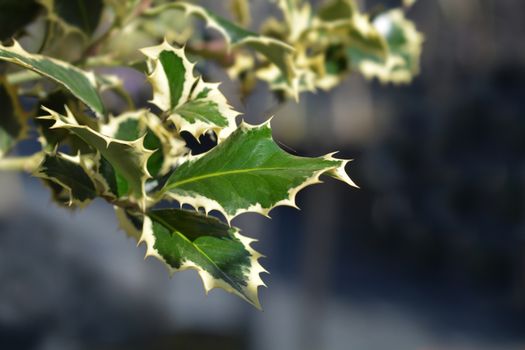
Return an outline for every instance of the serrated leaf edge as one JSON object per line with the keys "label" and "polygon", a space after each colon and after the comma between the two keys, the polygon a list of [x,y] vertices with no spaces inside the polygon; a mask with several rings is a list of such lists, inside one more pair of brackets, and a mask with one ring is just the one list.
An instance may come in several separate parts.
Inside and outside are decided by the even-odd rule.
{"label": "serrated leaf edge", "polygon": [[[406,84],[411,82],[414,76],[419,73],[420,65],[419,61],[422,50],[422,44],[424,40],[424,35],[418,31],[414,23],[406,18],[404,12],[400,9],[394,9],[381,14],[371,23],[381,36],[387,45],[388,55],[386,62],[382,65],[372,61],[364,61],[359,64],[359,69],[364,76],[368,79],[376,78],[382,83]],[[408,50],[414,57],[417,61],[412,70],[393,70],[398,65],[404,63],[404,59],[388,50],[387,42],[385,38],[386,34],[381,27],[380,20],[388,17],[391,22],[396,22],[401,24],[407,39],[407,46]]]}
{"label": "serrated leaf edge", "polygon": [[195,89],[192,93],[192,95],[198,94],[198,92],[207,88],[211,89],[206,99],[217,104],[220,115],[225,117],[229,125],[225,127],[218,126],[198,120],[193,123],[191,123],[177,113],[176,108],[169,118],[176,127],[178,132],[186,131],[195,136],[198,141],[199,137],[212,130],[217,136],[219,142],[220,142],[227,138],[236,128],[236,117],[242,113],[235,111],[227,101],[225,96],[220,92],[219,87],[222,83],[214,83],[204,82],[200,76]]}
{"label": "serrated leaf edge", "polygon": [[[153,98],[150,102],[156,105],[162,110],[167,112],[169,116],[169,120],[172,121],[179,133],[183,131],[189,132],[198,140],[200,136],[210,131],[214,131],[220,142],[228,137],[236,128],[236,124],[235,119],[240,113],[236,111],[230,106],[225,97],[219,89],[220,83],[204,82],[201,76],[195,76],[194,73],[196,63],[190,62],[185,53],[185,47],[177,48],[171,45],[165,39],[160,45],[143,48],[140,50],[148,59],[148,66],[150,73],[146,76],[153,89]],[[177,113],[177,108],[183,106],[186,102],[191,101],[193,96],[207,88],[211,89],[207,99],[208,100],[217,104],[219,112],[226,120],[228,125],[224,127],[198,120],[192,123],[187,120]],[[183,90],[181,94],[181,99],[174,104],[171,100],[169,82],[165,73],[162,64],[158,61],[160,53],[164,51],[171,51],[181,58],[185,69]]]}
{"label": "serrated leaf edge", "polygon": [[[74,206],[83,209],[94,199],[87,199],[83,201],[79,200],[73,196],[72,192],[72,188],[56,178],[51,177],[39,170],[44,162],[46,158],[44,156],[41,162],[36,171],[32,173],[33,176],[51,181],[63,187],[67,192],[69,197],[68,206]],[[81,167],[93,183],[93,184],[96,189],[96,184],[94,180],[91,175],[92,173],[84,162],[79,153],[74,156],[72,156],[61,152],[57,152],[54,156],[60,157],[65,159]]]}
{"label": "serrated leaf edge", "polygon": [[206,296],[213,289],[220,288],[228,292],[239,296],[243,299],[257,308],[261,309],[260,302],[258,296],[258,287],[262,286],[266,287],[260,276],[261,273],[269,273],[258,261],[263,255],[254,250],[250,245],[257,240],[239,234],[238,228],[233,235],[239,239],[250,255],[250,271],[248,275],[247,286],[243,288],[243,293],[241,293],[222,280],[214,278],[211,274],[200,267],[191,261],[187,260],[178,268],[174,268],[166,262],[154,247],[155,243],[155,238],[153,234],[152,221],[146,214],[144,219],[143,228],[143,232],[137,245],[144,243],[146,247],[145,259],[151,257],[160,260],[167,269],[171,278],[177,272],[188,270],[195,270],[201,278]]}
{"label": "serrated leaf edge", "polygon": [[182,104],[179,99],[174,105],[170,98],[170,83],[165,73],[162,65],[159,61],[159,55],[164,51],[169,51],[173,52],[178,56],[183,58],[182,61],[185,69],[184,76],[184,84],[181,96],[189,96],[195,78],[192,73],[196,64],[191,62],[185,57],[184,48],[176,48],[169,44],[165,38],[164,40],[160,45],[143,48],[139,50],[142,53],[148,58],[147,62],[149,74],[147,75],[147,79],[151,85],[153,90],[153,98],[150,102],[154,104],[164,111],[170,111]]}
{"label": "serrated leaf edge", "polygon": [[[55,59],[51,57],[44,56],[37,54],[32,54],[28,52],[20,45],[18,41],[13,40],[13,44],[9,46],[5,46],[0,43],[0,48],[8,51],[12,51],[22,56],[28,56],[34,59],[49,60],[55,64],[75,71],[85,77],[95,90],[97,86],[97,82],[95,74],[90,71],[85,71],[80,69],[75,66],[67,64],[66,62]],[[32,66],[16,58],[2,58],[2,60],[13,63],[30,70],[38,74],[46,77],[54,81],[68,90],[71,91],[66,84],[47,73],[36,69]],[[90,104],[81,96],[74,94],[74,95],[88,106]],[[96,115],[105,114],[104,110],[100,111],[95,111]],[[98,97],[101,103],[103,102],[98,95]],[[104,108],[103,104],[101,108]]]}
{"label": "serrated leaf edge", "polygon": [[[87,130],[101,138],[105,143],[107,149],[111,143],[127,145],[138,150],[138,151],[141,156],[139,165],[142,169],[143,176],[139,179],[142,185],[141,192],[138,198],[138,202],[141,209],[145,210],[148,202],[149,202],[144,184],[145,184],[146,180],[151,178],[147,168],[147,163],[149,158],[154,152],[153,150],[149,150],[144,147],[144,139],[146,135],[144,135],[133,141],[126,142],[106,136],[92,129],[87,126],[78,124],[69,108],[65,105],[66,116],[61,116],[67,119],[67,123],[62,121],[60,117],[61,115],[55,111],[44,106],[41,106],[43,110],[50,114],[47,116],[39,116],[38,119],[50,120],[55,122],[49,129],[57,129],[61,128],[66,129],[81,128]],[[96,181],[100,180],[98,177]]]}
{"label": "serrated leaf edge", "polygon": [[[320,176],[324,174],[328,175],[345,183],[353,187],[358,187],[350,178],[345,170],[346,165],[352,160],[338,159],[332,156],[338,152],[334,152],[321,157],[326,160],[342,162],[340,165],[326,168],[315,172],[301,184],[293,188],[288,191],[288,198],[279,201],[270,207],[266,208],[257,203],[247,208],[240,208],[234,214],[229,214],[221,204],[214,200],[201,195],[184,195],[166,191],[159,194],[160,196],[177,201],[181,208],[186,204],[191,206],[196,210],[202,208],[207,215],[214,210],[219,212],[223,215],[230,226],[233,219],[243,213],[252,212],[268,217],[271,210],[279,206],[288,206],[299,209],[296,203],[296,195],[303,189],[311,185],[322,183]],[[258,125],[251,125],[243,121],[238,127],[246,130],[265,127],[270,127],[270,120]],[[196,158],[190,156],[185,159],[186,162],[195,160]],[[199,159],[207,153],[198,154]]]}

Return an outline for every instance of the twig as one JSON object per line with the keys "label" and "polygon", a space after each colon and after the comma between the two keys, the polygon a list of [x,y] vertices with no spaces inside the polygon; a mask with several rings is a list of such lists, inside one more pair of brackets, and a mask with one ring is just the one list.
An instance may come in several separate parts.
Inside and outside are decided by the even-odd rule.
{"label": "twig", "polygon": [[0,159],[0,171],[24,171],[30,173],[34,172],[40,164],[43,158],[43,153],[39,152],[30,156],[18,157],[12,157],[4,158]]}

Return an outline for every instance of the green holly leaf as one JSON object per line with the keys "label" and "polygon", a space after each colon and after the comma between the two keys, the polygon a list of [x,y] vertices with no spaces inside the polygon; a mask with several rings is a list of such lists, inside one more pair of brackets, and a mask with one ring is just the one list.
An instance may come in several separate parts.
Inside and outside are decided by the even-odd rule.
{"label": "green holly leaf", "polygon": [[265,56],[267,60],[276,65],[282,73],[288,83],[292,86],[295,75],[295,69],[293,65],[292,56],[294,49],[284,42],[249,31],[224,18],[219,16],[204,8],[196,5],[183,2],[174,2],[160,5],[146,12],[151,15],[155,15],[164,11],[168,8],[172,8],[181,10],[187,15],[194,15],[202,19],[206,22],[207,26],[219,32],[225,39],[227,44],[233,48],[241,46],[246,46]]}
{"label": "green holly leaf", "polygon": [[96,197],[97,193],[95,185],[89,174],[90,172],[82,162],[82,158],[78,155],[74,157],[61,153],[55,154],[47,154],[34,175],[43,179],[48,180],[59,186],[52,189],[54,193],[59,196],[59,200],[69,206],[73,205],[83,207]]}
{"label": "green holly leaf", "polygon": [[106,160],[114,171],[117,172],[121,179],[125,181],[124,187],[125,191],[118,191],[120,196],[133,198],[142,210],[146,208],[146,202],[145,181],[151,177],[147,169],[147,162],[153,151],[149,150],[144,147],[144,138],[142,137],[132,141],[124,141],[106,136],[84,125],[80,125],[72,114],[69,109],[66,109],[66,116],[62,115],[50,109],[44,108],[50,115],[39,118],[55,121],[51,128],[66,129],[77,136],[94,149]]}
{"label": "green holly leaf", "polygon": [[15,145],[17,141],[25,137],[27,133],[27,113],[24,112],[19,102],[18,96],[15,88],[9,84],[4,78],[0,77],[0,105],[2,108],[2,113],[0,117],[0,159]]}
{"label": "green holly leaf", "polygon": [[8,61],[35,72],[51,79],[64,87],[88,106],[98,115],[105,115],[105,109],[101,99],[96,88],[96,80],[93,73],[83,71],[65,62],[52,58],[36,54],[31,54],[26,51],[16,42],[11,46],[4,46],[0,44],[0,60]]}
{"label": "green holly leaf", "polygon": [[219,140],[226,138],[235,128],[235,118],[239,113],[233,110],[228,104],[225,97],[218,88],[219,84],[204,82],[201,77],[194,77],[193,72],[194,64],[187,59],[182,48],[178,49],[163,41],[162,45],[145,48],[141,50],[148,58],[149,72],[148,78],[153,88],[153,103],[166,112],[178,131],[187,131],[198,139],[203,133],[212,130],[216,133]]}
{"label": "green holly leaf", "polygon": [[257,260],[262,256],[249,246],[254,240],[240,234],[239,229],[229,226],[214,218],[192,211],[176,209],[161,209],[149,211],[145,217],[142,235],[140,241],[146,243],[147,247],[146,256],[153,256],[166,264],[170,274],[189,269],[193,269],[197,271],[202,280],[206,293],[215,288],[221,288],[239,296],[253,305],[260,309],[257,289],[264,284],[259,275],[265,271]]}
{"label": "green holly leaf", "polygon": [[271,130],[268,123],[258,126],[252,126],[242,123],[236,131],[225,141],[203,155],[192,157],[175,169],[157,196],[171,198],[182,204],[189,204],[196,208],[202,208],[207,212],[214,210],[221,212],[229,222],[234,217],[244,212],[256,212],[266,215],[274,207],[280,205],[295,206],[295,196],[302,188],[319,182],[319,177],[324,173],[354,185],[343,169],[349,160],[334,159],[331,155],[317,158],[307,158],[290,155],[278,147],[271,137]]}

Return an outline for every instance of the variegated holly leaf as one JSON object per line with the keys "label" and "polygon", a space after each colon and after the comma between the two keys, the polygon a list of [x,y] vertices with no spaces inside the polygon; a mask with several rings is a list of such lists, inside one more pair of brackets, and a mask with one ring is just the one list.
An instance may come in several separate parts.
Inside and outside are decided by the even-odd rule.
{"label": "variegated holly leaf", "polygon": [[[338,85],[353,69],[361,72],[368,78],[376,77],[383,82],[408,83],[419,70],[422,36],[415,29],[413,23],[405,19],[402,11],[398,9],[386,12],[375,17],[360,11],[355,0],[336,0],[328,1],[320,6],[314,15],[308,3],[297,0],[275,0],[284,14],[285,22],[279,24],[270,18],[263,27],[263,32],[278,37],[295,47],[294,64],[296,71],[297,91],[314,91],[318,88],[328,90]],[[290,96],[289,88],[284,83],[284,77],[273,67],[264,67],[257,70],[257,77],[268,82],[272,90],[279,90]]]}
{"label": "variegated holly leaf", "polygon": [[313,16],[311,6],[309,2],[300,0],[274,0],[277,4],[283,14],[285,24],[287,33],[285,42],[294,43],[311,27]]}
{"label": "variegated holly leaf", "polygon": [[207,131],[212,130],[216,133],[219,140],[226,138],[236,127],[235,117],[239,114],[230,107],[225,98],[218,88],[219,84],[204,82],[201,77],[197,77],[193,75],[194,64],[187,59],[183,50],[172,46],[163,41],[162,45],[145,48],[141,50],[148,57],[149,73],[148,78],[153,88],[153,98],[152,102],[168,114],[169,118],[174,124],[178,131],[187,131],[197,138]]}
{"label": "variegated holly leaf", "polygon": [[378,60],[377,58],[364,54],[358,50],[349,50],[348,54],[353,65],[359,69],[366,77],[371,78],[377,77],[381,82],[403,83],[407,83],[411,81],[413,77],[419,73],[419,64],[423,40],[423,35],[417,31],[413,22],[405,18],[403,11],[399,9],[395,9],[377,16],[373,21],[373,25],[386,43],[388,55],[385,60]]}
{"label": "variegated holly leaf", "polygon": [[18,96],[16,91],[4,78],[0,77],[0,104],[1,108],[0,115],[0,158],[10,151],[17,141],[25,137],[27,133],[27,115],[23,110],[19,102]]}
{"label": "variegated holly leaf", "polygon": [[[384,39],[372,24],[369,16],[360,12],[354,0],[333,0],[322,5],[317,12],[313,13],[309,3],[296,0],[276,0],[284,15],[285,23],[279,24],[271,19],[266,23],[263,30],[281,37],[295,47],[294,64],[296,71],[296,83],[298,92],[309,91],[314,91],[319,88],[328,90],[339,84],[351,70],[351,66],[347,52],[352,52],[372,58],[382,62],[386,60],[387,54],[387,46]],[[264,67],[258,70],[257,75],[260,79],[269,82],[271,89],[283,91],[287,95],[291,95],[289,88],[284,83],[284,77],[272,67]]]}
{"label": "variegated holly leaf", "polygon": [[105,115],[105,109],[101,99],[96,88],[96,81],[93,73],[83,71],[65,62],[41,55],[28,53],[15,41],[12,46],[4,46],[0,44],[0,60],[7,61],[13,63],[49,78],[61,85],[82,101],[98,115]]}
{"label": "variegated holly leaf", "polygon": [[256,212],[266,215],[274,207],[280,205],[295,206],[295,196],[302,188],[319,182],[319,177],[323,174],[330,175],[354,186],[344,169],[349,160],[334,159],[331,155],[317,158],[307,158],[291,155],[283,151],[272,139],[269,123],[258,126],[252,126],[242,123],[236,131],[226,140],[205,154],[190,159],[176,168],[158,194],[160,198],[166,197],[176,200],[182,204],[189,204],[196,208],[203,208],[206,212],[216,210],[222,213],[228,221],[244,212]]}
{"label": "variegated holly leaf", "polygon": [[66,109],[66,116],[62,115],[50,109],[44,108],[50,115],[39,118],[55,121],[51,128],[66,129],[77,136],[94,149],[106,160],[111,167],[125,182],[125,191],[118,193],[123,197],[130,197],[134,198],[141,209],[145,209],[146,203],[145,181],[151,177],[147,169],[147,162],[153,151],[149,150],[144,147],[144,138],[142,137],[132,141],[124,141],[114,138],[108,137],[84,125],[80,125],[72,114],[69,109]]}
{"label": "variegated holly leaf", "polygon": [[90,172],[83,163],[79,155],[74,157],[61,153],[55,154],[47,154],[38,168],[34,175],[43,179],[49,180],[60,187],[55,193],[64,192],[68,197],[60,197],[62,201],[66,198],[68,199],[63,202],[69,206],[75,205],[80,207],[84,206],[96,197],[97,193],[95,185],[89,174]]}
{"label": "variegated holly leaf", "polygon": [[202,7],[196,5],[183,2],[174,2],[161,5],[151,9],[147,13],[151,15],[158,14],[168,8],[172,8],[179,9],[187,15],[194,15],[202,19],[206,22],[207,26],[219,32],[225,39],[228,45],[232,47],[245,46],[249,47],[266,57],[266,59],[277,66],[280,70],[288,83],[292,86],[295,76],[295,70],[293,63],[292,56],[294,49],[284,42],[249,31],[225,19]]}
{"label": "variegated holly leaf", "polygon": [[364,57],[379,62],[386,62],[388,55],[388,50],[385,40],[373,25],[369,15],[360,11],[354,0],[335,0],[327,3],[319,9],[312,27],[314,32],[318,32],[319,38],[309,43],[306,47],[313,45],[320,41],[325,47],[322,58],[323,65],[315,83],[317,87],[327,90],[337,86],[353,68],[358,70],[359,66],[355,64],[355,57]]}
{"label": "variegated holly leaf", "polygon": [[183,139],[164,128],[159,118],[147,110],[137,110],[137,111],[125,113],[116,117],[110,118],[109,122],[100,126],[100,132],[105,135],[123,141],[133,141],[139,138],[144,138],[144,147],[155,152],[148,158],[148,171],[152,177],[156,177],[160,175],[165,175],[178,161],[180,156],[186,154],[188,150]]}
{"label": "variegated holly leaf", "polygon": [[221,288],[227,291],[238,295],[260,309],[257,291],[259,286],[265,285],[259,275],[265,271],[257,260],[262,256],[249,246],[254,240],[241,235],[237,228],[231,227],[214,218],[192,211],[176,209],[161,209],[148,212],[144,219],[143,231],[140,241],[146,243],[147,247],[146,256],[156,257],[167,265],[170,274],[189,269],[195,269],[201,277],[206,293],[215,288]]}

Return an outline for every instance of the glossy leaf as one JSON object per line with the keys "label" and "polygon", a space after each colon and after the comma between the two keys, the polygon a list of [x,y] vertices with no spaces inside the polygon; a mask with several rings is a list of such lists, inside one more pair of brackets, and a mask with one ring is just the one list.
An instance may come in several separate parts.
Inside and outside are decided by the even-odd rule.
{"label": "glossy leaf", "polygon": [[225,97],[218,88],[219,84],[209,83],[204,82],[201,77],[194,77],[193,72],[194,64],[187,59],[183,50],[174,47],[165,42],[161,45],[142,49],[143,53],[148,57],[149,71],[148,79],[152,85],[154,94],[152,102],[168,114],[169,118],[174,124],[178,131],[187,131],[197,138],[206,132],[211,130],[215,132],[220,140],[226,138],[235,128],[235,118],[239,113],[233,110],[228,104]]}
{"label": "glossy leaf", "polygon": [[182,164],[173,172],[160,192],[160,196],[174,199],[183,204],[189,204],[196,208],[202,208],[207,212],[214,210],[221,212],[229,222],[234,217],[244,212],[256,212],[266,215],[274,207],[280,205],[295,206],[295,196],[302,188],[319,182],[319,177],[323,174],[331,175],[353,186],[353,183],[345,172],[344,168],[348,161],[336,159],[329,155],[317,158],[307,158],[290,155],[279,148],[272,138],[269,123],[258,126],[252,126],[243,123],[228,139],[203,155],[192,158]]}
{"label": "glossy leaf", "polygon": [[292,85],[295,75],[295,70],[292,60],[293,48],[287,44],[279,40],[261,35],[245,29],[210,11],[202,7],[196,5],[183,2],[174,2],[161,5],[148,11],[149,15],[157,14],[168,8],[173,8],[181,10],[187,15],[194,15],[204,20],[208,27],[218,31],[225,39],[228,45],[232,47],[243,46],[250,47],[264,56],[272,63],[276,65],[282,73],[288,83]]}
{"label": "glossy leaf", "polygon": [[63,188],[68,195],[68,199],[66,203],[70,206],[75,205],[83,206],[96,197],[97,194],[94,182],[89,175],[89,171],[82,163],[80,156],[73,157],[60,153],[55,154],[47,154],[34,175],[53,182]]}
{"label": "glossy leaf", "polygon": [[144,137],[144,147],[154,152],[149,158],[147,163],[148,171],[152,177],[166,174],[178,161],[179,157],[187,153],[188,151],[182,138],[174,134],[165,128],[158,117],[147,110],[137,110],[137,111],[125,113],[116,117],[112,117],[108,123],[101,125],[100,132],[106,136],[114,138],[123,141],[132,141]]}
{"label": "glossy leaf", "polygon": [[4,46],[0,44],[0,60],[8,61],[47,77],[60,84],[83,102],[99,115],[105,114],[104,106],[96,88],[95,76],[91,73],[85,72],[74,66],[62,61],[48,57],[36,54],[31,54],[26,51],[16,42],[11,46]]}
{"label": "glossy leaf", "polygon": [[143,231],[140,241],[146,243],[147,247],[146,255],[155,257],[166,264],[171,274],[188,269],[193,269],[197,271],[202,280],[206,293],[215,288],[221,288],[227,291],[238,295],[255,306],[260,308],[257,292],[258,287],[264,284],[259,275],[265,271],[257,261],[262,256],[249,246],[254,240],[241,235],[237,228],[231,227],[214,218],[192,211],[176,209],[161,209],[148,212],[145,218]]}
{"label": "glossy leaf", "polygon": [[134,198],[143,210],[146,206],[145,182],[150,176],[147,170],[147,162],[153,151],[145,149],[142,137],[132,141],[123,141],[113,138],[108,137],[84,125],[79,124],[69,110],[65,116],[48,109],[45,109],[50,115],[39,118],[44,119],[48,119],[54,121],[52,128],[64,129],[71,132],[80,138],[98,152],[126,182],[126,190],[123,196],[129,196]]}

